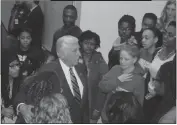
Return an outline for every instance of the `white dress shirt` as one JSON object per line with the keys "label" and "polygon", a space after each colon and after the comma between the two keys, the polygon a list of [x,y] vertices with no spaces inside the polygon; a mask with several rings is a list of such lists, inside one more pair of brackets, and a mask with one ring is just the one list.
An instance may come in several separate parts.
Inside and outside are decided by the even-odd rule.
{"label": "white dress shirt", "polygon": [[[34,7],[30,9],[30,11],[28,15],[28,17],[31,13],[38,5],[35,5]],[[27,23],[27,20],[25,20],[24,23]]]}
{"label": "white dress shirt", "polygon": [[34,7],[30,9],[30,13],[31,12],[39,5],[35,5]]}
{"label": "white dress shirt", "polygon": [[[74,95],[73,85],[72,84],[70,74],[69,67],[65,64],[63,62],[60,58],[59,61],[63,70],[65,76],[68,84],[73,95]],[[80,91],[81,97],[82,99],[83,93],[83,85],[74,67],[72,67],[74,73],[78,83],[79,89]]]}

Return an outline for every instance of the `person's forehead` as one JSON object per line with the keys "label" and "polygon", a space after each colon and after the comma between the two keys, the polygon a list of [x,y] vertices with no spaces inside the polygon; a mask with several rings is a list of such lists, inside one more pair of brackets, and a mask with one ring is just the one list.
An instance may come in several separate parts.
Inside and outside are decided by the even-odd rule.
{"label": "person's forehead", "polygon": [[92,39],[88,39],[84,40],[84,42],[95,43],[96,42],[94,38],[90,38]]}
{"label": "person's forehead", "polygon": [[143,35],[148,35],[149,36],[153,35],[153,32],[150,30],[144,30]]}
{"label": "person's forehead", "polygon": [[25,32],[21,32],[20,36],[23,36],[21,35],[26,36],[31,36],[30,33],[23,31]]}
{"label": "person's forehead", "polygon": [[76,11],[72,9],[65,9],[64,12],[64,14],[70,14],[75,15],[76,13]]}
{"label": "person's forehead", "polygon": [[120,25],[120,27],[126,27],[124,28],[129,27],[130,27],[130,24],[127,22],[122,22]]}
{"label": "person's forehead", "polygon": [[150,18],[146,17],[145,19],[144,17],[143,23],[146,24],[154,24],[154,20]]}

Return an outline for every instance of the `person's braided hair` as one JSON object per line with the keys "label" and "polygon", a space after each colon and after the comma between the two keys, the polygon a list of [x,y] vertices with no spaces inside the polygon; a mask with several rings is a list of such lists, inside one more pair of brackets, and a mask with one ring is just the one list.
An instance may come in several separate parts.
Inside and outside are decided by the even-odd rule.
{"label": "person's braided hair", "polygon": [[34,76],[33,76],[27,80],[28,87],[27,88],[28,92],[27,90],[27,98],[29,98],[35,107],[36,106],[37,106],[42,98],[47,95],[51,94],[52,92],[53,87],[53,83],[51,82],[50,77],[55,73],[51,72],[43,72],[38,74]]}

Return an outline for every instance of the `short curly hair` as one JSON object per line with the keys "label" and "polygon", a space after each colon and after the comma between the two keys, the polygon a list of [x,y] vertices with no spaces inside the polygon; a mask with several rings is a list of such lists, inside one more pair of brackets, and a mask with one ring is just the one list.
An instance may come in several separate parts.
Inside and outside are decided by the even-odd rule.
{"label": "short curly hair", "polygon": [[89,30],[85,31],[79,36],[79,43],[80,47],[83,41],[84,43],[84,40],[89,40],[94,39],[96,43],[96,46],[99,47],[100,47],[100,42],[101,44],[100,37],[97,33],[96,33]]}
{"label": "short curly hair", "polygon": [[135,26],[136,28],[135,19],[133,16],[129,15],[123,15],[119,21],[118,22],[118,28],[120,26],[122,22],[127,22],[131,27],[134,33],[135,31]]}
{"label": "short curly hair", "polygon": [[47,124],[47,123],[51,124],[58,123],[60,124],[65,123],[72,123],[68,106],[66,99],[62,94],[56,93],[57,94],[52,94],[48,96],[45,96],[40,102],[39,106],[36,107],[35,110],[33,121],[33,123]]}

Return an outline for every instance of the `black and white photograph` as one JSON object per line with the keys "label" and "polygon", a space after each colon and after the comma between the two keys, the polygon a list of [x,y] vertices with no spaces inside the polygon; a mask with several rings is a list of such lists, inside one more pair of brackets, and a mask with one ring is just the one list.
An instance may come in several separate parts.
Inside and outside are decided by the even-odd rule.
{"label": "black and white photograph", "polygon": [[0,59],[1,101],[1,124],[176,124],[176,104],[177,100],[176,95],[176,0],[126,1],[68,1],[46,0],[1,0],[1,44]]}

